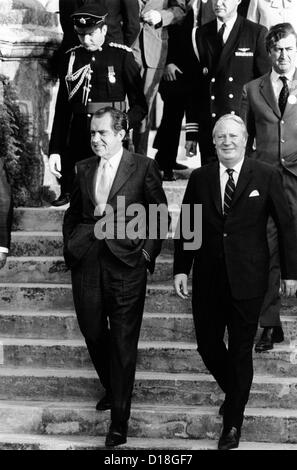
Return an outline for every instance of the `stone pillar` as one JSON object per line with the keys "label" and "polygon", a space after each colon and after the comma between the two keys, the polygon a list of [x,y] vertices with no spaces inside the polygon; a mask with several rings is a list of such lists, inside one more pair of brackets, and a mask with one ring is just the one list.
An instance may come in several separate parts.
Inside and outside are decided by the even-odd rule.
{"label": "stone pillar", "polygon": [[[38,195],[43,184],[44,172],[44,164],[47,155],[57,89],[58,84],[50,69],[50,59],[57,48],[62,38],[62,32],[55,6],[59,2],[56,0],[0,0],[0,73],[8,77],[15,87],[21,111],[28,116],[30,127],[30,136],[32,140],[38,163],[28,177],[32,183],[33,200],[28,201],[28,205],[39,205],[40,201]],[[50,5],[49,12],[46,5]]]}

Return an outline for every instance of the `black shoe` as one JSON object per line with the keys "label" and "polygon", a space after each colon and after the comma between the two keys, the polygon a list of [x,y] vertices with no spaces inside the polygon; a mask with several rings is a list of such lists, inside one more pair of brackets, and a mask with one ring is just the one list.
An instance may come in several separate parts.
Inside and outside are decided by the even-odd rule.
{"label": "black shoe", "polygon": [[70,194],[68,193],[64,193],[66,194],[61,194],[58,198],[51,203],[52,206],[57,207],[65,205],[69,203],[70,201]]}
{"label": "black shoe", "polygon": [[221,405],[219,409],[219,414],[220,416],[224,416],[225,408],[225,400]]}
{"label": "black shoe", "polygon": [[266,327],[264,328],[260,339],[258,342],[255,347],[255,351],[258,352],[262,352],[270,350],[274,349],[273,348],[273,344],[282,342],[284,340],[284,336],[283,331],[281,326],[278,326],[274,327]]}
{"label": "black shoe", "polygon": [[99,411],[103,411],[111,409],[111,401],[110,397],[106,394],[98,402],[96,406],[96,410]]}
{"label": "black shoe", "polygon": [[173,170],[164,170],[163,175],[163,181],[176,181],[176,178],[174,174]]}
{"label": "black shoe", "polygon": [[218,449],[221,450],[228,450],[237,448],[239,444],[240,437],[240,433],[235,426],[228,430],[223,430],[223,431],[218,443]]}
{"label": "black shoe", "polygon": [[185,170],[189,168],[188,166],[178,163],[175,163],[175,165],[173,169],[176,170]]}
{"label": "black shoe", "polygon": [[105,446],[108,447],[113,447],[126,443],[127,439],[127,424],[121,426],[117,426],[112,423],[110,426],[109,431],[106,437]]}

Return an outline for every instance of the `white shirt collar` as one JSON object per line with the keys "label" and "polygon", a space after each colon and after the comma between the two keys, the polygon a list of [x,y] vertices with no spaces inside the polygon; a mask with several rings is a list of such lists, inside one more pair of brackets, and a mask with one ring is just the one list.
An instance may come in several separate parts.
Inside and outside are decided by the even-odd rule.
{"label": "white shirt collar", "polygon": [[[244,161],[244,156],[237,164],[232,167],[233,170],[239,175],[240,172]],[[227,167],[225,167],[220,161],[220,176],[221,176],[225,173],[227,173]]]}
{"label": "white shirt collar", "polygon": [[[110,158],[109,157],[108,161],[110,165],[113,169],[117,169],[123,154],[123,148],[121,148],[117,153]],[[106,159],[102,157],[100,161],[100,167],[102,167],[105,162],[108,159]]]}
{"label": "white shirt collar", "polygon": [[[280,76],[281,76],[280,74],[279,74],[273,69],[272,68],[271,75],[271,81],[274,83],[278,82]],[[283,76],[287,77],[287,78],[290,83],[293,79],[294,75],[296,71],[296,68],[293,69],[293,70],[286,74],[282,75],[282,76]]]}
{"label": "white shirt collar", "polygon": [[231,31],[237,19],[237,12],[236,15],[228,20],[227,21],[223,22],[217,18],[217,30],[218,32],[223,24],[224,23],[226,24],[226,29],[229,31]]}

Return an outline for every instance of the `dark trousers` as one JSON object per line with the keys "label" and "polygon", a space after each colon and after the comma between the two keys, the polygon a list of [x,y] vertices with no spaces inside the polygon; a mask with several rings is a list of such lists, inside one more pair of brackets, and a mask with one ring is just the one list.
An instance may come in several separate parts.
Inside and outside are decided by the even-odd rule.
{"label": "dark trousers", "polygon": [[198,141],[200,153],[201,162],[201,166],[205,165],[213,161],[217,160],[216,152],[215,147],[213,143],[212,131],[214,123],[210,120],[206,120],[199,123]]}
{"label": "dark trousers", "polygon": [[171,82],[162,81],[159,90],[162,99],[164,104],[161,123],[157,131],[153,146],[158,150],[155,157],[155,161],[158,163],[160,170],[170,170],[174,169],[178,152],[179,143],[182,123],[185,111],[186,103],[186,99],[185,80],[178,79],[177,81]]}
{"label": "dark trousers", "polygon": [[[257,322],[263,300],[263,297],[244,300],[237,300],[232,297],[225,266],[223,259],[215,269],[213,285],[217,287],[213,295],[204,296],[199,290],[199,286],[195,286],[195,265],[193,273],[193,298],[192,305],[198,350],[206,366],[226,395],[225,399],[224,428],[228,429],[235,425],[240,431],[243,421],[245,407],[248,401],[253,378],[253,362],[252,355],[254,340],[257,329]],[[228,332],[228,349],[223,339],[226,328]]]}
{"label": "dark trousers", "polygon": [[[273,219],[270,217],[268,221],[267,230],[267,234],[270,256],[268,288],[264,298],[264,300],[260,316],[260,327],[281,326],[280,313],[281,306],[280,287],[280,283],[281,275],[279,254],[278,231]],[[284,188],[290,206],[296,234],[297,234],[297,177],[284,169],[282,171],[282,176]]]}
{"label": "dark trousers", "polygon": [[144,306],[147,273],[145,260],[142,254],[136,267],[129,267],[115,257],[108,249],[103,240],[90,250],[78,267],[72,270],[72,282],[74,302],[78,321],[81,331],[85,339],[89,354],[103,386],[110,395],[112,400],[111,419],[113,423],[120,426],[125,424],[129,420],[136,365],[137,349]]}

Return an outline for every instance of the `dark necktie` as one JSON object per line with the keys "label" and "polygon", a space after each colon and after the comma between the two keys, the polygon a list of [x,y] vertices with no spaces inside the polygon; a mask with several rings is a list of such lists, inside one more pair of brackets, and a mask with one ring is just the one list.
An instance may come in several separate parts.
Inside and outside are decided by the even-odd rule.
{"label": "dark necktie", "polygon": [[227,24],[223,23],[218,32],[218,43],[221,49],[223,49],[224,45],[224,43],[223,36],[225,31],[226,25]]}
{"label": "dark necktie", "polygon": [[227,216],[230,209],[231,204],[235,190],[235,183],[233,177],[234,169],[228,169],[226,170],[229,176],[228,180],[226,184],[224,198],[224,215]]}
{"label": "dark necktie", "polygon": [[288,80],[287,77],[284,76],[280,76],[279,79],[283,82],[283,86],[280,93],[278,102],[281,113],[282,116],[284,112],[287,102],[287,101],[289,94],[289,89],[287,81]]}

